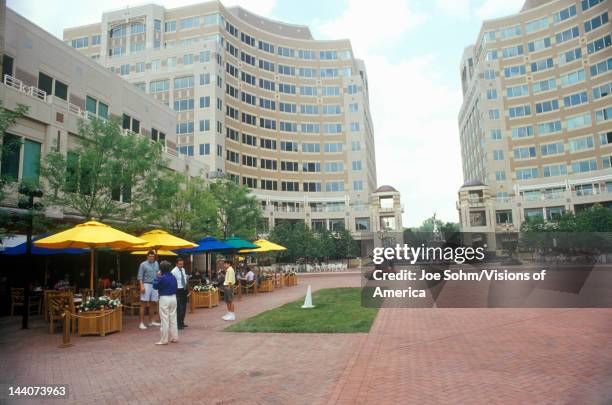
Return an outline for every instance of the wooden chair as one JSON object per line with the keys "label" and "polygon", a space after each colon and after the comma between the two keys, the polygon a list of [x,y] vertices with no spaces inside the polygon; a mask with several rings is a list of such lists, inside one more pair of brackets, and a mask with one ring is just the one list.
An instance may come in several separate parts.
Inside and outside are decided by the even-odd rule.
{"label": "wooden chair", "polygon": [[250,290],[253,294],[257,294],[257,282],[256,280],[250,281],[252,282],[245,281],[245,284],[241,284],[241,290],[245,292],[245,294],[248,294]]}
{"label": "wooden chair", "polygon": [[[23,288],[15,288],[11,287],[11,316],[13,316],[15,307],[20,307],[24,310],[25,293]],[[31,309],[35,308],[38,315],[41,311],[41,302],[40,297],[30,295],[30,297],[28,310],[31,315]]]}
{"label": "wooden chair", "polygon": [[111,290],[109,294],[108,294],[111,299],[121,299],[122,297],[122,290],[117,290],[116,288],[115,290]]}
{"label": "wooden chair", "polygon": [[[60,321],[61,323],[63,313],[66,311],[70,312],[71,314],[75,314],[74,295],[69,290],[68,292],[62,291],[50,291],[47,296],[48,303],[49,323],[50,321],[49,329],[50,333],[54,334],[54,321]],[[71,318],[69,321],[72,333],[76,333],[76,326],[77,324],[76,319]]]}
{"label": "wooden chair", "polygon": [[82,296],[83,300],[84,300],[89,297],[93,297],[94,295],[94,290],[92,289],[86,288],[82,288],[80,289],[80,293]]}
{"label": "wooden chair", "polygon": [[134,314],[139,315],[140,297],[140,292],[138,287],[132,287],[134,288],[129,288],[125,294],[125,298],[122,302],[126,305],[125,309],[129,314],[133,316]]}

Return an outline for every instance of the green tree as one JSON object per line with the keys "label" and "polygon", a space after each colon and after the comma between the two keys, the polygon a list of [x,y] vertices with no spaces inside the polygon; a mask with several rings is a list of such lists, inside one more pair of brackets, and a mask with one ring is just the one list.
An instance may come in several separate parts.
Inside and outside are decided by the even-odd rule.
{"label": "green tree", "polygon": [[339,259],[348,259],[357,257],[360,252],[359,246],[352,236],[350,232],[344,228],[336,232],[335,239],[335,251],[334,258]]}
{"label": "green tree", "polygon": [[[27,114],[29,107],[21,104],[18,104],[15,110],[10,110],[2,106],[2,102],[0,100],[0,143],[2,150],[0,157],[0,165],[5,159],[9,159],[12,152],[21,147],[21,140],[16,140],[12,138],[5,138],[5,134],[8,129],[17,123],[18,120]],[[8,229],[10,226],[11,220],[10,215],[6,212],[0,210],[0,240],[10,235]],[[17,179],[10,178],[4,173],[0,171],[0,201],[5,200],[5,188],[7,184],[15,181]]]}
{"label": "green tree", "polygon": [[130,203],[135,200],[139,201],[151,198],[151,191],[165,165],[161,153],[161,144],[153,143],[148,139],[130,132],[124,133],[118,119],[104,120],[94,118],[90,122],[82,121],[79,125],[78,143],[76,148],[65,155],[58,151],[53,151],[47,154],[44,160],[42,175],[47,181],[49,190],[46,194],[47,204],[65,208],[76,212],[84,218],[102,220],[107,219],[126,220],[129,216],[132,207]]}
{"label": "green tree", "polygon": [[305,259],[312,258],[321,253],[318,250],[318,243],[316,242],[314,234],[304,221],[298,221],[294,222],[286,221],[279,221],[273,229],[270,235],[270,240],[287,248],[288,249],[279,253],[279,260],[287,262],[293,262],[299,259]]}
{"label": "green tree", "polygon": [[612,232],[612,211],[610,208],[606,208],[599,204],[596,204],[592,207],[582,211],[577,214],[575,220],[577,230],[583,232]]}
{"label": "green tree", "polygon": [[221,238],[225,239],[232,235],[247,239],[255,239],[257,230],[258,223],[261,217],[262,213],[260,204],[254,196],[249,195],[249,190],[244,186],[239,185],[232,181],[227,179],[219,179],[210,183],[210,190],[218,208],[216,225],[217,233]]}

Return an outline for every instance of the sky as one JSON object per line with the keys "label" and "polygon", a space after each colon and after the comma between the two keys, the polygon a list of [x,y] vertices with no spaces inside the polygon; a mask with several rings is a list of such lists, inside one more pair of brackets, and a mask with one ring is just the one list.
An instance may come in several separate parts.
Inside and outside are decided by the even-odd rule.
{"label": "sky", "polygon": [[[372,7],[371,0],[221,0],[225,6],[239,5],[257,14],[289,23],[308,25],[315,39],[350,39],[355,56],[365,61],[370,88],[370,105],[375,137],[378,185],[389,184],[399,190],[404,208],[403,223],[405,227],[418,226],[435,212],[442,221],[457,222],[458,216],[455,206],[458,188],[463,184],[457,119],[462,100],[459,67],[463,49],[476,41],[483,19],[502,17],[519,11],[525,0],[385,0],[380,7]],[[69,0],[7,0],[9,7],[61,39],[63,28],[99,22],[103,11],[146,3],[114,0],[97,1]],[[199,0],[152,0],[168,8],[197,3]]]}

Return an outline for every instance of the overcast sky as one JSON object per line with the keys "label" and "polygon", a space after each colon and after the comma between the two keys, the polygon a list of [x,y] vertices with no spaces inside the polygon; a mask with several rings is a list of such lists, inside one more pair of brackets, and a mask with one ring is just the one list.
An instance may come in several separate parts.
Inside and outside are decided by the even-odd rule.
{"label": "overcast sky", "polygon": [[[238,5],[261,15],[287,22],[308,25],[316,39],[351,39],[355,56],[365,60],[369,80],[371,109],[375,133],[378,185],[389,184],[400,190],[405,210],[403,220],[405,226],[416,226],[436,212],[441,220],[457,222],[458,217],[455,207],[457,192],[462,183],[457,117],[461,103],[459,64],[463,48],[475,41],[483,19],[499,17],[517,12],[524,0],[386,0],[374,6],[371,0],[222,0],[225,6]],[[144,3],[113,0],[100,1],[67,0],[8,0],[8,6],[61,39],[63,28],[99,22],[103,11]],[[153,1],[169,8],[192,4],[198,0]]]}

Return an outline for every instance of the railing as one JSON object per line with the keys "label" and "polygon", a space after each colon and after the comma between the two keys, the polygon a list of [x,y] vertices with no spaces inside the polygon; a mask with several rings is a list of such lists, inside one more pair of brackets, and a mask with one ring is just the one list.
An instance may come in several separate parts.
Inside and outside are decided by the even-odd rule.
{"label": "railing", "polygon": [[22,81],[12,76],[5,74],[3,79],[3,83],[8,86],[17,90],[25,94],[36,98],[46,102],[47,100],[47,94],[45,91],[41,90],[34,86],[29,86],[25,85]]}

